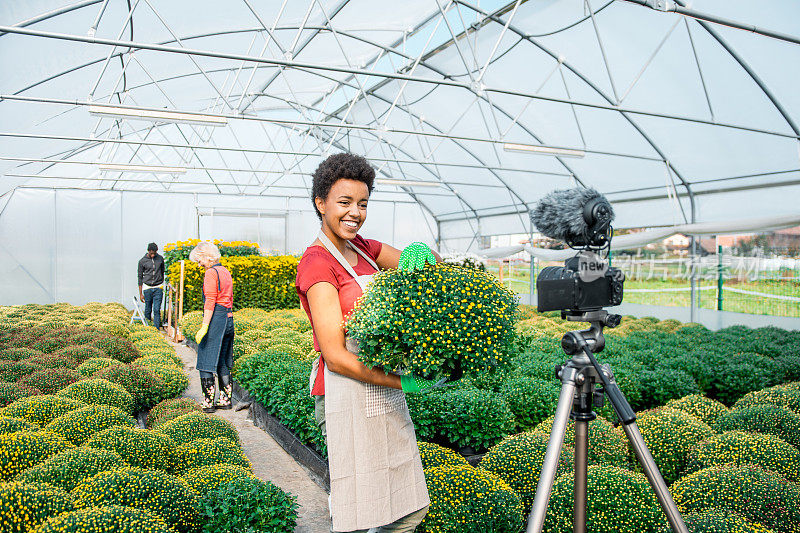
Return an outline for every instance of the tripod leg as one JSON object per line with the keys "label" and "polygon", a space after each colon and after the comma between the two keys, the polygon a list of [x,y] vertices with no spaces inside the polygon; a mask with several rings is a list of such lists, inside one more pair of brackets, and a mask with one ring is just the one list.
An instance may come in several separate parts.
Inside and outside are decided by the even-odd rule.
{"label": "tripod leg", "polygon": [[645,475],[650,483],[662,508],[666,515],[672,531],[676,533],[688,533],[688,530],[663,478],[635,422],[628,424],[623,424],[623,428],[633,448],[637,458],[644,471]]}
{"label": "tripod leg", "polygon": [[559,461],[564,438],[576,389],[575,381],[576,373],[571,367],[564,367],[563,372],[570,374],[562,378],[562,386],[550,436],[537,487],[531,513],[528,520],[527,533],[541,533],[549,500]]}
{"label": "tripod leg", "polygon": [[588,421],[576,419],[575,424],[574,475],[574,500],[573,533],[586,533],[587,487],[588,451]]}

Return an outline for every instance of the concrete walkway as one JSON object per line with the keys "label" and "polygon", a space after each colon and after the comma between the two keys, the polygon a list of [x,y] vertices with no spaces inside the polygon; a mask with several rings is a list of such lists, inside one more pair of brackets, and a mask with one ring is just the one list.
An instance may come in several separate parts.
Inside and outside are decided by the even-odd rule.
{"label": "concrete walkway", "polygon": [[[253,425],[252,421],[247,418],[248,411],[218,410],[215,414],[231,422],[239,433],[242,449],[251,462],[254,474],[261,479],[270,481],[285,491],[297,497],[299,505],[299,516],[295,533],[327,533],[330,529],[327,493],[311,479],[305,469],[294,460],[270,435]],[[189,378],[189,387],[183,395],[199,402],[203,399],[199,381],[199,375],[195,369],[196,355],[192,349],[184,345],[171,343],[185,365],[184,371]]]}

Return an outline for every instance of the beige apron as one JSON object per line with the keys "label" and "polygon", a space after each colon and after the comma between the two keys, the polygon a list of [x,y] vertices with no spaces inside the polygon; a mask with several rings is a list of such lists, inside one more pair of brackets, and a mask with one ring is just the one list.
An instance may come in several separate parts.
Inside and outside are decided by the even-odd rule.
{"label": "beige apron", "polygon": [[[387,525],[430,504],[429,497],[413,426],[403,392],[397,389],[369,384],[331,372],[326,365],[324,369],[325,391],[325,410],[331,495],[330,502],[333,531],[342,532],[367,529]],[[339,251],[321,231],[318,238],[363,289],[372,280],[372,275],[358,276]],[[353,353],[359,353],[358,341],[347,337],[346,348]],[[378,270],[377,264],[355,246],[351,245],[357,253]]]}

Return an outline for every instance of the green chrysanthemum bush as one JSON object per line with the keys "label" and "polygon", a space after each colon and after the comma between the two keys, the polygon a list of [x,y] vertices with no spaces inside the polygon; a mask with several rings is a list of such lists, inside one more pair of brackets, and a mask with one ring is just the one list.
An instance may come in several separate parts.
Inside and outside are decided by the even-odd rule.
{"label": "green chrysanthemum bush", "polygon": [[105,353],[101,350],[92,346],[84,345],[67,346],[55,354],[62,355],[74,361],[78,364],[80,364],[91,358],[106,357]]}
{"label": "green chrysanthemum bush", "polygon": [[514,414],[516,421],[517,429],[523,431],[531,429],[548,417],[554,414],[559,395],[559,386],[554,380],[548,381],[531,378],[527,376],[520,376],[506,380],[499,391]]}
{"label": "green chrysanthemum bush", "polygon": [[784,533],[797,533],[800,529],[800,508],[797,504],[800,499],[800,485],[787,481],[777,473],[764,470],[754,465],[725,465],[706,468],[677,480],[669,489],[681,513],[699,512],[714,508],[737,513],[750,520],[764,525],[777,532]]}
{"label": "green chrysanthemum bush", "polygon": [[0,410],[0,415],[21,418],[40,426],[45,426],[53,420],[71,411],[85,407],[87,404],[79,400],[52,395],[43,395],[39,396],[32,396],[18,400]]}
{"label": "green chrysanthemum bush", "polygon": [[135,363],[129,364],[116,364],[100,370],[93,377],[97,379],[105,379],[122,387],[133,397],[133,413],[152,407],[166,395],[166,388],[162,379],[151,370]]}
{"label": "green chrysanthemum bush", "polygon": [[436,444],[422,441],[417,442],[422,462],[423,469],[427,469],[435,467],[446,466],[469,466],[469,464],[463,456],[452,450]]}
{"label": "green chrysanthemum bush", "polygon": [[[751,521],[737,514],[726,510],[714,509],[689,513],[683,516],[684,521],[688,529],[692,533],[774,533],[771,529],[759,523]],[[665,526],[660,533],[672,533],[672,529],[668,526]]]}
{"label": "green chrysanthemum bush", "polygon": [[84,402],[88,404],[105,405],[117,408],[126,413],[132,414],[134,404],[133,397],[121,386],[104,379],[93,378],[74,383],[66,387],[57,393],[59,396],[76,399]]}
{"label": "green chrysanthemum bush", "polygon": [[716,431],[729,431],[738,430],[775,435],[796,447],[800,447],[800,414],[794,412],[787,408],[768,404],[757,404],[733,410],[720,417],[714,425]]}
{"label": "green chrysanthemum bush", "polygon": [[213,439],[207,438],[197,439],[179,446],[176,451],[176,455],[181,472],[204,466],[223,463],[237,465],[251,471],[251,465],[249,460],[238,446],[225,437],[218,437]]}
{"label": "green chrysanthemum bush", "polygon": [[204,438],[210,438],[225,437],[238,445],[239,441],[238,433],[231,423],[217,416],[203,413],[188,413],[163,424],[154,430],[169,436],[178,445]]}
{"label": "green chrysanthemum bush", "polygon": [[180,396],[188,386],[188,379],[182,369],[168,362],[149,360],[151,361],[144,360],[149,358],[145,358],[137,360],[137,364],[149,369],[162,381],[164,386],[162,396],[159,400]]}
{"label": "green chrysanthemum bush", "polygon": [[0,381],[13,383],[25,376],[43,368],[42,366],[27,360],[19,361],[4,361],[0,360]]}
{"label": "green chrysanthemum bush", "polygon": [[123,506],[109,505],[109,506],[85,508],[77,511],[69,512],[53,517],[29,533],[175,533],[159,516],[146,510]]}
{"label": "green chrysanthemum bush", "polygon": [[28,386],[23,383],[12,383],[0,382],[0,408],[4,407],[16,401],[27,397],[41,394],[41,391],[35,388]]}
{"label": "green chrysanthemum bush", "polygon": [[76,371],[68,368],[50,368],[39,370],[20,379],[16,384],[31,388],[39,391],[43,394],[52,394],[82,379],[84,377]]}
{"label": "green chrysanthemum bush", "polygon": [[0,416],[0,435],[22,431],[34,432],[40,429],[38,425],[19,418],[3,416]]}
{"label": "green chrysanthemum bush", "polygon": [[[600,416],[588,423],[588,431],[589,447],[588,454],[589,464],[605,464],[626,467],[629,461],[628,452],[628,442],[622,430],[614,427],[612,423]],[[552,427],[554,418],[551,416],[536,426],[532,431],[542,436],[549,437]],[[570,447],[574,447],[574,421],[570,419],[566,429],[564,444]]]}
{"label": "green chrysanthemum bush", "polygon": [[380,366],[386,369],[413,372],[427,377],[448,376],[455,371],[462,370],[467,374],[478,374],[492,367],[502,367],[508,364],[515,340],[514,324],[517,302],[517,296],[490,274],[445,264],[439,264],[414,272],[391,270],[379,272],[346,321],[348,334],[358,340],[361,348],[359,358],[367,367]]}
{"label": "green chrysanthemum bush", "polygon": [[118,361],[107,357],[94,357],[86,360],[77,367],[77,371],[82,375],[86,377],[92,377],[93,374],[105,368],[119,363]]}
{"label": "green chrysanthemum bush", "polygon": [[[658,533],[666,522],[659,504],[645,476],[622,468],[608,465],[594,465],[588,467],[587,480],[587,503],[586,530],[595,533]],[[574,485],[574,474],[570,472],[560,476],[554,483],[545,520],[544,531],[548,533],[565,533],[573,531]]]}
{"label": "green chrysanthemum bush", "polygon": [[[525,511],[529,511],[534,499],[535,492],[547,447],[548,435],[532,432],[526,432],[507,437],[501,442],[489,450],[479,464],[480,468],[495,474],[506,482],[519,495]],[[569,445],[564,445],[562,449],[557,468],[557,475],[573,471],[574,449]]]}
{"label": "green chrysanthemum bush", "polygon": [[168,437],[157,432],[126,426],[115,426],[103,430],[90,437],[84,444],[88,447],[113,451],[120,455],[131,466],[161,470],[173,473],[179,466],[179,457],[176,444]]}
{"label": "green chrysanthemum bush", "polygon": [[210,492],[215,490],[224,484],[235,479],[254,477],[252,473],[246,469],[240,466],[228,464],[217,464],[196,468],[183,473],[181,477],[187,482],[193,491],[201,497]]}
{"label": "green chrysanthemum bush", "polygon": [[69,442],[57,435],[43,431],[32,432],[22,431],[0,435],[0,481],[7,481],[12,479],[19,473],[45,460],[52,455],[73,447]]}
{"label": "green chrysanthemum bush", "polygon": [[90,342],[90,346],[98,349],[102,352],[104,356],[120,361],[124,363],[129,363],[136,359],[140,355],[136,347],[128,339],[117,336],[109,335],[105,335]]}
{"label": "green chrysanthemum bush", "polygon": [[18,474],[15,479],[19,481],[34,483],[45,483],[69,491],[86,479],[102,471],[128,466],[119,455],[112,451],[102,450],[81,446],[63,451],[51,456],[44,461]]}
{"label": "green chrysanthemum bush", "polygon": [[523,509],[519,497],[512,488],[498,477],[488,471],[468,466],[444,466],[431,468],[425,471],[425,476],[431,501],[429,510],[424,520],[416,530],[421,533],[469,533],[479,531],[517,532],[523,527]]}
{"label": "green chrysanthemum bush", "polygon": [[74,509],[70,496],[64,491],[58,488],[38,483],[29,483],[14,482],[10,483],[0,483],[0,530],[4,533],[25,533],[49,518]]}
{"label": "green chrysanthemum bush", "polygon": [[171,527],[179,533],[193,531],[198,527],[197,498],[187,483],[182,479],[160,471],[131,467],[117,469],[101,472],[77,485],[72,492],[76,509],[109,505],[119,505],[148,510],[163,519]]}
{"label": "green chrysanthemum bush", "polygon": [[18,348],[9,348],[0,350],[0,360],[7,361],[18,361],[44,354],[41,351],[25,347],[20,347]]}
{"label": "green chrysanthemum bush", "polygon": [[154,428],[168,421],[188,413],[195,412],[202,412],[202,408],[195,400],[188,398],[174,398],[164,400],[157,404],[149,411],[147,419],[147,427]]}
{"label": "green chrysanthemum bush", "polygon": [[678,399],[674,399],[667,402],[666,407],[683,411],[693,416],[711,426],[715,423],[718,418],[730,410],[722,403],[698,394],[692,394]]}
{"label": "green chrysanthemum bush", "polygon": [[728,464],[755,464],[765,469],[774,471],[791,481],[798,481],[800,477],[800,450],[773,435],[752,433],[737,431],[733,431],[716,435],[707,440],[698,443],[689,453],[687,471],[691,472],[707,467]]}
{"label": "green chrysanthemum bush", "polygon": [[198,505],[200,518],[203,533],[216,533],[222,531],[238,533],[261,531],[275,533],[291,533],[295,531],[298,507],[296,498],[280,489],[271,482],[249,477],[245,477],[229,481],[199,500]]}
{"label": "green chrysanthemum bush", "polygon": [[660,408],[637,414],[637,423],[643,438],[666,482],[670,484],[679,478],[686,467],[688,453],[694,445],[712,436],[714,432],[708,425],[691,415],[682,411],[668,408]]}
{"label": "green chrysanthemum bush", "polygon": [[63,437],[75,445],[81,445],[94,434],[110,427],[119,426],[136,427],[136,421],[130,416],[117,408],[105,405],[88,405],[88,406],[68,412],[49,423],[45,429]]}
{"label": "green chrysanthemum bush", "polygon": [[780,385],[761,390],[750,392],[740,399],[734,405],[733,409],[739,409],[755,405],[774,405],[787,408],[797,413],[800,413],[800,390],[794,387],[786,385]]}

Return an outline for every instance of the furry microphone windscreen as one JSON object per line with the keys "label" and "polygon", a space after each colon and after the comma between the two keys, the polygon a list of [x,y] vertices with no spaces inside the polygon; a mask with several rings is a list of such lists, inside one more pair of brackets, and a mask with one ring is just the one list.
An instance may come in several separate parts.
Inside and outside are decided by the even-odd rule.
{"label": "furry microphone windscreen", "polygon": [[572,188],[574,189],[557,190],[548,194],[540,200],[530,215],[531,220],[539,232],[546,236],[557,240],[566,241],[568,235],[582,235],[587,228],[587,223],[584,217],[584,207],[587,203],[596,198],[601,198],[605,201],[603,195],[593,188]]}

